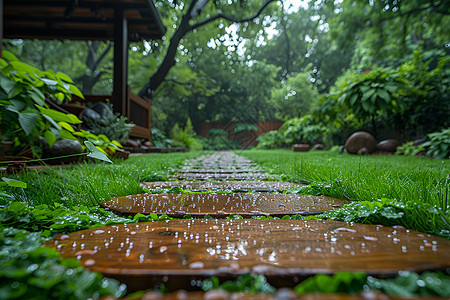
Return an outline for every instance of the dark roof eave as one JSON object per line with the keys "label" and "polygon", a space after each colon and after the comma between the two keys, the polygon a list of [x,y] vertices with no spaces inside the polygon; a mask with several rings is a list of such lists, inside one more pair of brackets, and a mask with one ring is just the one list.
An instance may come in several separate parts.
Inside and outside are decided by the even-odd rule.
{"label": "dark roof eave", "polygon": [[161,16],[156,8],[156,7],[152,0],[146,0],[148,4],[148,6],[150,10],[154,16],[155,25],[156,25],[161,34],[160,38],[162,38],[166,32],[166,28],[163,23]]}

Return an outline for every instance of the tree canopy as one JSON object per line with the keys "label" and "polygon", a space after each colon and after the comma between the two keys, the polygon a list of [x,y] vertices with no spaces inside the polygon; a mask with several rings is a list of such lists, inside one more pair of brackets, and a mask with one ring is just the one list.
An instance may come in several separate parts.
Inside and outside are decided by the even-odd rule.
{"label": "tree canopy", "polygon": [[[337,128],[351,120],[368,128],[389,127],[415,135],[448,126],[449,110],[437,108],[448,102],[449,52],[450,2],[442,0],[342,0],[293,1],[255,0],[156,0],[156,4],[168,30],[161,40],[139,42],[130,45],[129,68],[129,83],[133,91],[142,95],[153,93],[152,117],[154,126],[168,133],[176,123],[184,124],[189,118],[197,131],[203,122],[216,122],[283,120],[311,114],[321,122]],[[24,60],[41,68],[64,72],[72,76],[84,93],[111,94],[112,46],[109,42],[31,41],[14,40],[6,43],[5,48],[11,50]],[[399,87],[395,90],[383,81],[382,72],[403,78],[409,85]],[[365,91],[365,84],[372,88]],[[62,63],[60,56],[66,57]]]}

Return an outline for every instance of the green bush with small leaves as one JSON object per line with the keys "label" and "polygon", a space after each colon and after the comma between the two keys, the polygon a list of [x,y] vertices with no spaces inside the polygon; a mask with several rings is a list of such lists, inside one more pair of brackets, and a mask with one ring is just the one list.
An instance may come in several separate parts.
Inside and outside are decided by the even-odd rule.
{"label": "green bush with small leaves", "polygon": [[428,134],[429,140],[423,144],[424,147],[428,147],[427,154],[437,159],[450,158],[450,127],[441,131]]}

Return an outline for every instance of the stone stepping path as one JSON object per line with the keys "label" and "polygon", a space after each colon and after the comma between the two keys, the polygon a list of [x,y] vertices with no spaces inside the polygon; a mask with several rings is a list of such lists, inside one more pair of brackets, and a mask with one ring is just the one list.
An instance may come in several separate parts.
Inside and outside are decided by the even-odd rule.
{"label": "stone stepping path", "polygon": [[189,161],[182,169],[186,170],[199,169],[209,170],[216,169],[234,170],[235,169],[255,169],[260,170],[257,165],[250,160],[246,159],[231,152],[224,151],[220,151],[209,155],[205,155]]}
{"label": "stone stepping path", "polygon": [[233,214],[238,214],[244,217],[263,216],[283,217],[285,215],[311,215],[321,213],[341,207],[349,201],[347,201],[325,196],[319,196],[288,194],[258,193],[162,193],[158,194],[140,194],[114,198],[107,202],[101,204],[102,206],[124,214],[133,214],[140,213],[145,214],[156,213],[160,215],[165,214],[172,217],[181,218],[188,213],[193,217],[203,217],[207,215],[217,218],[224,218]]}
{"label": "stone stepping path", "polygon": [[264,173],[257,172],[235,173],[208,172],[210,173],[186,173],[174,175],[170,175],[169,178],[181,180],[267,180],[276,178],[274,176],[270,176]]}
{"label": "stone stepping path", "polygon": [[141,183],[141,186],[150,190],[167,190],[176,187],[196,192],[209,191],[220,191],[243,192],[265,192],[284,191],[288,189],[295,188],[302,186],[301,184],[273,181],[248,181],[250,180],[242,181],[184,181],[178,180],[176,181],[170,181],[148,182]]}
{"label": "stone stepping path", "polygon": [[175,220],[133,224],[113,225],[61,235],[46,243],[46,246],[56,248],[64,258],[76,258],[87,268],[121,280],[136,289],[148,288],[150,282],[163,280],[170,290],[185,288],[193,278],[201,278],[213,276],[228,277],[245,273],[260,274],[282,282],[284,286],[294,286],[296,279],[319,273],[333,273],[342,271],[361,272],[376,275],[394,275],[400,270],[420,271],[450,268],[450,240],[429,235],[406,229],[332,221],[274,220],[243,220],[193,219],[191,220]]}
{"label": "stone stepping path", "polygon": [[308,294],[300,296],[294,291],[287,288],[279,289],[274,295],[235,293],[229,293],[222,290],[212,290],[208,292],[188,292],[184,290],[162,295],[161,293],[155,292],[148,292],[141,297],[134,300],[202,300],[214,300],[218,299],[223,300],[443,300],[439,297],[402,297],[388,296],[384,294],[372,292],[362,292],[358,294]]}
{"label": "stone stepping path", "polygon": [[178,170],[178,174],[169,176],[173,178],[180,180],[263,180],[274,179],[274,176],[270,176],[255,164],[249,160],[243,158],[231,152],[221,151],[210,155],[206,155],[190,161],[182,168]]}
{"label": "stone stepping path", "polygon": [[[330,274],[341,271],[362,272],[377,276],[395,276],[400,269],[418,272],[450,269],[450,240],[398,227],[388,227],[331,221],[301,220],[289,220],[223,219],[228,215],[237,214],[247,217],[258,215],[281,216],[288,214],[298,214],[309,215],[341,207],[347,201],[321,196],[317,197],[292,194],[267,193],[271,191],[278,192],[301,185],[263,180],[272,178],[252,162],[229,152],[217,152],[190,161],[179,170],[173,178],[185,179],[180,181],[142,183],[142,187],[159,191],[176,187],[193,191],[230,191],[234,193],[167,193],[134,195],[114,198],[103,205],[121,213],[155,213],[178,217],[188,214],[199,219],[178,219],[163,221],[106,226],[58,236],[45,244],[57,249],[64,258],[76,258],[87,268],[126,283],[129,291],[142,290],[163,283],[169,291],[192,288],[192,281],[214,276],[227,280],[245,273],[266,275],[271,285],[278,288],[294,286],[309,276],[321,273]],[[316,299],[364,299],[357,295],[318,295]],[[214,299],[206,293],[189,294],[181,299]],[[259,295],[254,299],[288,299],[286,295],[282,296],[276,294],[263,297]],[[237,298],[236,293],[219,299],[251,299],[250,295]],[[173,293],[160,299],[177,299]],[[216,219],[204,219],[205,215],[214,216]]]}

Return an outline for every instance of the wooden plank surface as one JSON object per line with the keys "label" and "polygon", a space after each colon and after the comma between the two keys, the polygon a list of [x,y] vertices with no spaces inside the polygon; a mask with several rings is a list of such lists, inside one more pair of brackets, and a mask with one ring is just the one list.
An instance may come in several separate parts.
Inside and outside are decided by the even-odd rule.
{"label": "wooden plank surface", "polygon": [[260,274],[270,278],[272,284],[278,277],[285,287],[290,280],[319,273],[333,273],[342,271],[365,272],[371,275],[395,275],[400,270],[408,270],[417,272],[450,268],[450,240],[398,227],[394,228],[377,225],[367,225],[330,221],[278,220],[243,220],[193,219],[191,220],[175,220],[117,225],[108,226],[75,232],[68,235],[59,235],[45,245],[56,248],[64,258],[76,258],[87,268],[121,280],[129,285],[130,289],[148,288],[149,284],[163,280],[168,287],[185,288],[193,278],[202,278],[211,276],[230,277],[245,273]]}
{"label": "wooden plank surface", "polygon": [[142,187],[152,190],[165,189],[170,189],[174,187],[180,187],[180,188],[192,191],[207,191],[211,190],[239,192],[260,192],[281,191],[302,186],[302,184],[291,183],[287,182],[269,181],[182,181],[176,180],[178,181],[169,181],[147,182],[141,183]]}
{"label": "wooden plank surface", "polygon": [[274,176],[270,176],[265,173],[255,173],[251,172],[243,173],[222,173],[218,172],[204,173],[193,173],[187,172],[187,173],[172,175],[168,176],[171,178],[175,178],[179,180],[253,180],[265,180],[275,178]]}
{"label": "wooden plank surface", "polygon": [[141,297],[133,300],[146,300],[150,299],[155,300],[201,300],[199,299],[210,300],[216,299],[223,300],[441,300],[444,298],[438,297],[402,297],[388,296],[382,293],[368,292],[364,292],[357,294],[313,294],[299,295],[292,290],[288,289],[282,289],[273,294],[255,294],[235,293],[231,293],[221,290],[213,290],[206,292],[193,291],[189,292],[182,290],[167,294],[163,294],[156,292],[148,292]]}
{"label": "wooden plank surface", "polygon": [[281,217],[285,215],[310,215],[332,210],[338,208],[347,203],[347,201],[326,196],[318,196],[291,194],[257,193],[161,193],[157,194],[142,194],[116,197],[100,205],[115,211],[126,214],[134,214],[139,213],[148,214],[153,213],[162,214],[166,214],[173,217],[182,217],[187,214],[189,214],[194,217],[202,217],[206,215],[214,217],[223,218],[232,214],[237,214],[247,217],[264,215]]}

